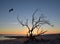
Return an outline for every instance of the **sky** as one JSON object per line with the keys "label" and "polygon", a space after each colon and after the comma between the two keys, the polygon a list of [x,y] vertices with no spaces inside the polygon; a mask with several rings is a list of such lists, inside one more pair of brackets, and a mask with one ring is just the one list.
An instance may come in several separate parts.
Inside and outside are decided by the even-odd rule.
{"label": "sky", "polygon": [[[37,8],[38,10],[38,11],[35,16],[36,16],[37,19],[42,13],[46,18],[46,19],[50,21],[52,25],[53,23],[54,27],[52,27],[48,25],[44,25],[42,29],[41,27],[42,30],[47,30],[46,34],[59,33],[60,33],[60,19],[59,21],[60,17],[60,0],[0,0],[0,34],[26,34],[28,29],[26,27],[22,27],[19,23],[17,19],[17,16],[19,16],[20,20],[24,21],[24,23],[27,18],[29,19],[29,24],[31,24],[31,18],[33,13]],[[10,9],[13,8],[13,11],[11,12],[9,12],[9,8]]]}

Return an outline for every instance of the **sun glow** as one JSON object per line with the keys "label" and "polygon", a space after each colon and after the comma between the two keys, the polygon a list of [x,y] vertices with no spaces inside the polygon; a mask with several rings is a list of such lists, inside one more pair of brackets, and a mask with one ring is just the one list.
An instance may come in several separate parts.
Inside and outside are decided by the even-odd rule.
{"label": "sun glow", "polygon": [[[10,30],[2,30],[1,29],[0,34],[24,34],[22,35],[26,34],[24,35],[28,34],[28,29],[26,28],[21,29],[15,28],[17,29],[13,28],[15,29],[10,28],[13,30],[8,29]],[[47,32],[43,34],[49,34],[60,33],[60,30],[58,29],[50,29],[48,28]],[[38,32],[38,33],[37,32],[37,29],[34,29],[33,34],[35,34],[39,34],[41,31],[40,29]],[[43,30],[44,32],[44,29]]]}

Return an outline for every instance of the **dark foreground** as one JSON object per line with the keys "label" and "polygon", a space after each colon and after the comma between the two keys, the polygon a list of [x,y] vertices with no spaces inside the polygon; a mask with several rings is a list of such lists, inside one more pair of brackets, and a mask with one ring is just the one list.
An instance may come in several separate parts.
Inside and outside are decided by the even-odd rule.
{"label": "dark foreground", "polygon": [[36,40],[30,40],[27,38],[14,39],[10,40],[0,40],[0,44],[60,44],[60,34],[53,34],[51,35],[44,35],[42,38],[44,39],[40,39],[39,36],[37,39],[39,38],[39,40],[35,41]]}

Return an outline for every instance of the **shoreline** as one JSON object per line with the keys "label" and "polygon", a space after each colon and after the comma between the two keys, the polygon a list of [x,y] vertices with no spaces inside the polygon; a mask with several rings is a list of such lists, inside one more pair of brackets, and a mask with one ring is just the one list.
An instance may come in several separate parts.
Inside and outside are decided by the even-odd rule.
{"label": "shoreline", "polygon": [[[38,42],[32,41],[31,42],[27,42],[27,44],[32,44],[33,43],[33,44],[60,44],[60,34],[53,34],[53,35],[44,35],[43,39],[44,38],[44,40],[40,40]],[[28,38],[19,38],[19,39],[12,39],[12,38],[10,38],[5,40],[0,40],[0,44],[26,44],[24,42],[28,40]],[[42,38],[40,37],[37,39]],[[32,42],[32,43],[31,42]],[[33,42],[34,42],[34,43]]]}

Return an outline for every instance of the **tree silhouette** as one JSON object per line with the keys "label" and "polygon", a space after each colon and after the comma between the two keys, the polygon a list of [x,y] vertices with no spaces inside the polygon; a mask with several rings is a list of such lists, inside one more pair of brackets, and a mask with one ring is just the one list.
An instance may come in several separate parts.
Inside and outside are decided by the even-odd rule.
{"label": "tree silhouette", "polygon": [[34,34],[32,33],[34,29],[38,28],[37,29],[37,34],[42,25],[47,24],[51,26],[54,26],[50,24],[50,22],[45,19],[43,14],[37,18],[39,19],[37,20],[35,19],[35,15],[38,10],[37,8],[33,13],[32,18],[32,28],[30,28],[28,24],[28,20],[27,18],[25,23],[24,24],[21,20],[20,22],[19,16],[17,16],[17,19],[19,23],[23,26],[26,26],[28,29],[28,31],[30,39],[34,39],[33,38],[35,39],[35,37],[45,33],[46,32],[48,31],[46,30],[47,31],[42,30],[39,34],[36,35],[32,35]]}

